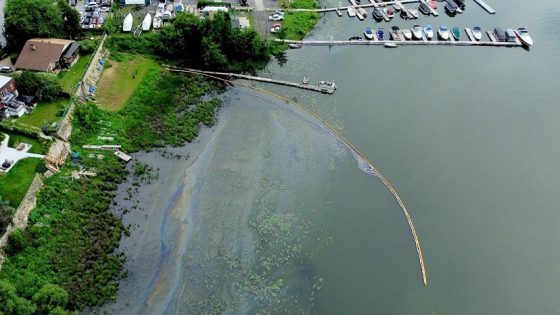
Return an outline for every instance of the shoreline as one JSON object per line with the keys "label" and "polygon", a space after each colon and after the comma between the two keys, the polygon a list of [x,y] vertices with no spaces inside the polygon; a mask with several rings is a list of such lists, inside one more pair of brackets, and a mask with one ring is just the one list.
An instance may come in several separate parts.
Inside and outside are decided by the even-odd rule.
{"label": "shoreline", "polygon": [[[326,152],[347,152],[336,141],[314,126],[310,126],[304,119],[295,119],[290,111],[271,105],[254,105],[254,96],[233,90],[228,90],[216,125],[201,132],[195,143],[174,149],[182,154],[189,152],[188,160],[160,157],[157,151],[133,154],[133,160],[159,167],[159,177],[157,181],[138,187],[139,191],[130,201],[125,200],[128,188],[132,187],[133,179],[129,178],[121,186],[113,209],[130,208],[134,204],[140,204],[143,209],[132,210],[122,217],[123,223],[131,226],[130,235],[122,238],[119,251],[128,257],[124,267],[130,274],[120,282],[117,301],[110,302],[98,308],[90,309],[87,313],[109,312],[113,314],[127,314],[173,313],[173,309],[193,308],[189,303],[200,287],[188,289],[184,287],[193,285],[188,279],[197,273],[192,262],[207,256],[222,259],[214,245],[209,244],[199,247],[201,233],[200,228],[208,224],[207,228],[213,232],[212,226],[223,224],[221,220],[239,222],[225,228],[230,237],[233,244],[227,245],[229,241],[219,246],[238,246],[236,239],[242,240],[246,260],[243,264],[251,267],[255,262],[253,256],[255,252],[253,230],[248,224],[253,211],[255,201],[260,199],[260,189],[255,190],[271,171],[276,175],[282,169],[290,169],[290,164],[307,165],[318,158],[281,159],[287,153],[265,154],[254,154],[254,150],[268,152],[266,148],[275,143],[280,151],[285,147],[301,147],[298,140],[294,145],[288,137],[278,138],[280,129],[286,129],[285,123],[299,126],[311,133],[318,143],[328,143],[327,147],[318,149],[317,145],[322,147],[326,144],[308,144],[320,151],[330,147]],[[224,155],[224,140],[233,137],[240,140],[238,133],[244,134],[248,132],[238,130],[242,125],[240,113],[248,111],[247,107],[268,117],[282,117],[284,124],[272,127],[276,136],[274,142],[263,141],[272,135],[267,132],[249,137],[246,150],[232,154],[254,159],[251,163],[235,163]],[[219,199],[233,199],[237,206],[219,209],[210,207],[217,217],[213,221],[202,224],[193,223],[204,219],[200,211],[208,206],[210,192],[225,195]],[[248,185],[243,194],[228,198],[232,187],[221,187],[224,175],[233,187],[240,180]],[[289,209],[296,195],[273,202],[279,207]],[[255,171],[253,175],[245,174],[240,178],[230,176],[246,168]],[[314,168],[326,164],[329,158],[327,153]],[[219,213],[235,211],[235,217]],[[239,104],[239,98],[252,102]],[[201,281],[207,276],[199,275],[195,279]],[[251,120],[259,116],[253,112]],[[263,104],[267,104],[267,100],[258,100]],[[294,178],[289,181],[295,183],[298,179]],[[284,188],[274,194],[283,193]],[[234,130],[236,135],[229,135]]]}

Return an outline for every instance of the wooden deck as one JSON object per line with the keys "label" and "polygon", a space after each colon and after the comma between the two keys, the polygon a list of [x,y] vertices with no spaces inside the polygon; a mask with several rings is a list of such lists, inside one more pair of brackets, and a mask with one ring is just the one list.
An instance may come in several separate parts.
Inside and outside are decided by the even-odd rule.
{"label": "wooden deck", "polygon": [[496,12],[493,8],[488,5],[484,0],[474,0],[474,2],[476,2],[478,4],[485,10],[490,14],[495,14]]}
{"label": "wooden deck", "polygon": [[172,72],[185,73],[201,74],[209,76],[223,77],[230,78],[240,79],[263,82],[298,88],[327,94],[334,94],[337,88],[322,86],[318,84],[308,84],[286,81],[253,76],[234,73],[215,72],[211,71],[206,71],[195,69],[185,68],[170,66],[165,66],[167,70]]}

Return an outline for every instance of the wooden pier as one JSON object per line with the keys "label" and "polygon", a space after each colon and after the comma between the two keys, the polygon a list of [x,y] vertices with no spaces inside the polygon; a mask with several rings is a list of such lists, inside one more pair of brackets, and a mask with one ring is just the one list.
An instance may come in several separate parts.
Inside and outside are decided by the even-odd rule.
{"label": "wooden pier", "polygon": [[336,86],[327,84],[309,84],[286,81],[253,76],[234,73],[215,72],[211,71],[206,71],[195,69],[176,67],[170,66],[166,66],[166,70],[167,69],[172,72],[201,74],[222,77],[241,79],[275,84],[292,87],[313,91],[326,94],[333,94],[336,90]]}
{"label": "wooden pier", "polygon": [[524,47],[519,41],[515,42],[500,42],[495,39],[491,32],[487,32],[490,39],[490,41],[478,41],[464,40],[458,41],[453,38],[453,36],[450,36],[450,40],[446,41],[434,39],[435,40],[405,40],[401,33],[401,40],[341,40],[322,41],[308,40],[299,41],[293,40],[286,40],[276,39],[277,42],[300,44],[303,46],[342,46],[346,45],[365,46],[383,46],[388,43],[394,43],[400,46],[452,46],[497,47]]}
{"label": "wooden pier", "polygon": [[475,2],[479,5],[490,14],[495,14],[496,12],[493,8],[488,5],[484,0],[474,0],[474,2]]}

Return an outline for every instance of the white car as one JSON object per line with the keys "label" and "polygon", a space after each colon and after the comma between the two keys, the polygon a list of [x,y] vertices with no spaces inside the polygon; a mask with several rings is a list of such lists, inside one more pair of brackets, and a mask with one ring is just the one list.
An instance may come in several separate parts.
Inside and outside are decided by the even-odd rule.
{"label": "white car", "polygon": [[284,18],[285,17],[281,14],[279,14],[275,13],[275,14],[268,16],[268,20],[271,21],[282,21]]}
{"label": "white car", "polygon": [[87,8],[97,8],[98,6],[98,4],[94,1],[92,1],[88,3],[84,6]]}
{"label": "white car", "polygon": [[110,7],[101,7],[100,10],[100,12],[108,12],[110,11]]}
{"label": "white car", "polygon": [[14,70],[9,66],[4,66],[0,67],[0,73],[10,73]]}

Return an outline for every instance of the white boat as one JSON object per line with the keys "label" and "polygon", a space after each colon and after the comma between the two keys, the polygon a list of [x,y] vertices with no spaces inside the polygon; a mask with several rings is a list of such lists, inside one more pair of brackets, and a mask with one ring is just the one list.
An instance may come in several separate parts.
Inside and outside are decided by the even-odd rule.
{"label": "white boat", "polygon": [[148,12],[143,20],[142,25],[142,30],[145,31],[149,31],[151,27],[152,23],[152,18],[150,12],[149,14]]}
{"label": "white boat", "polygon": [[532,46],[533,44],[533,40],[529,34],[527,29],[525,28],[518,28],[515,32],[516,34],[523,43],[528,46]]}
{"label": "white boat", "polygon": [[162,24],[162,19],[161,15],[156,15],[153,20],[153,28],[155,29],[157,29],[161,28]]}
{"label": "white boat", "polygon": [[417,9],[410,9],[408,10],[411,15],[415,18],[418,18],[419,17],[419,13]]}
{"label": "white boat", "polygon": [[167,21],[171,19],[172,18],[172,14],[171,11],[166,10],[162,15],[162,19],[163,21]]}
{"label": "white boat", "polygon": [[450,36],[449,28],[445,25],[441,25],[438,31],[438,36],[443,40],[449,40]]}
{"label": "white boat", "polygon": [[349,17],[355,17],[356,15],[356,9],[352,7],[350,7],[347,9],[347,13]]}
{"label": "white boat", "polygon": [[477,39],[477,41],[481,40],[482,36],[482,30],[480,26],[474,26],[472,30],[472,33],[476,41]]}
{"label": "white boat", "polygon": [[402,33],[405,39],[407,40],[411,40],[412,38],[412,32],[408,29],[402,29]]}
{"label": "white boat", "polygon": [[163,3],[159,3],[156,9],[156,14],[155,14],[156,16],[161,15],[164,13],[165,9],[165,4]]}
{"label": "white boat", "polygon": [[422,27],[420,25],[416,25],[411,29],[414,38],[419,40],[422,39],[422,35],[423,31]]}
{"label": "white boat", "polygon": [[385,44],[384,42],[384,47],[389,48],[396,48],[398,47],[397,43],[391,42],[386,42]]}
{"label": "white boat", "polygon": [[424,28],[423,30],[425,35],[427,39],[431,40],[432,39],[434,34],[433,29],[431,24],[427,24]]}
{"label": "white boat", "polygon": [[367,28],[364,30],[364,34],[365,38],[369,40],[373,40],[374,34],[373,30],[371,28]]}
{"label": "white boat", "polygon": [[128,13],[125,17],[123,23],[123,32],[130,32],[132,29],[133,21],[133,17],[131,13]]}

